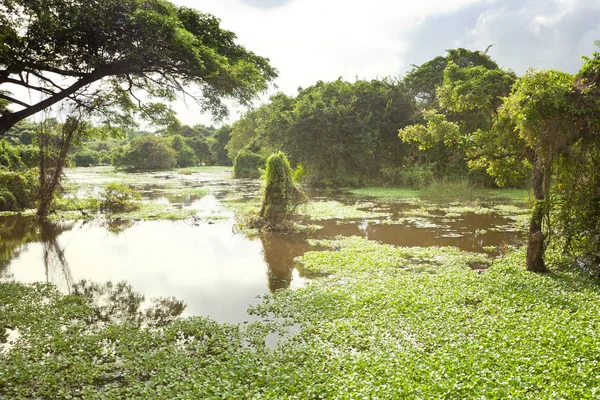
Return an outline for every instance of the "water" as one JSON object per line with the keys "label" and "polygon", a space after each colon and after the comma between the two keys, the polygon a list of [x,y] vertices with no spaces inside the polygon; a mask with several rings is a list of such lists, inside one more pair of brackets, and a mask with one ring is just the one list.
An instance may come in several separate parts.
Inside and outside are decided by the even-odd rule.
{"label": "water", "polygon": [[[230,198],[255,199],[260,185],[254,181],[234,181],[219,173],[203,173],[179,178],[187,185],[207,187],[211,193],[204,195],[187,195],[167,194],[147,187],[143,199],[198,210],[200,214],[221,215],[223,219],[210,223],[155,221],[87,221],[52,223],[41,223],[37,219],[18,216],[0,217],[0,279],[12,279],[26,283],[40,281],[52,282],[63,292],[70,293],[77,282],[84,280],[101,283],[125,281],[148,299],[156,297],[176,297],[187,305],[183,314],[206,316],[221,322],[245,322],[258,319],[247,314],[247,308],[260,302],[260,295],[280,289],[293,289],[306,284],[307,278],[293,260],[311,249],[308,238],[320,239],[354,235],[399,246],[455,246],[467,251],[482,251],[483,247],[520,243],[520,234],[509,230],[493,228],[510,226],[511,220],[495,215],[464,214],[453,219],[434,214],[424,222],[419,219],[388,225],[376,220],[339,220],[305,221],[322,227],[309,234],[283,234],[267,233],[251,238],[235,231],[233,213],[223,208],[223,202]],[[392,218],[396,218],[409,204],[376,204]],[[103,177],[86,171],[75,178],[88,184],[102,181]],[[145,179],[164,181],[164,175],[152,174]],[[348,203],[356,202],[351,198],[337,198]],[[91,191],[98,191],[91,185]]]}

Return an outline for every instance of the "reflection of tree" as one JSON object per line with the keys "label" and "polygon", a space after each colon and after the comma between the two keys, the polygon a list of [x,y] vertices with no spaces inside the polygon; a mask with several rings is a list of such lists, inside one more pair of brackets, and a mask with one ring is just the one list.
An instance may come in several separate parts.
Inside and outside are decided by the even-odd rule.
{"label": "reflection of tree", "polygon": [[55,223],[47,221],[40,221],[40,237],[43,247],[43,257],[45,269],[45,273],[46,281],[55,285],[60,289],[70,293],[73,286],[73,278],[67,261],[65,257],[64,250],[58,242],[58,236],[65,231],[72,229],[73,224]]}
{"label": "reflection of tree", "polygon": [[7,216],[0,218],[0,277],[4,276],[11,261],[18,256],[28,243],[38,240],[39,234],[34,218],[26,218],[19,216]]}
{"label": "reflection of tree", "polygon": [[294,268],[294,258],[303,254],[309,249],[308,243],[300,237],[295,237],[288,234],[264,233],[260,236],[263,247],[263,253],[264,259],[268,267],[268,285],[271,292],[280,289],[286,288],[290,286],[292,279],[292,272]]}
{"label": "reflection of tree", "polygon": [[118,235],[128,229],[135,225],[136,221],[132,219],[114,218],[116,219],[107,219],[104,224],[104,227],[110,232],[116,235]]}
{"label": "reflection of tree", "polygon": [[152,305],[143,311],[141,307],[146,297],[134,291],[131,285],[125,282],[114,283],[108,282],[101,284],[83,280],[73,286],[73,294],[87,298],[92,306],[94,312],[92,317],[87,322],[91,324],[114,322],[129,322],[137,326],[146,325],[156,327],[164,326],[182,314],[186,307],[184,302],[173,297],[152,299]]}

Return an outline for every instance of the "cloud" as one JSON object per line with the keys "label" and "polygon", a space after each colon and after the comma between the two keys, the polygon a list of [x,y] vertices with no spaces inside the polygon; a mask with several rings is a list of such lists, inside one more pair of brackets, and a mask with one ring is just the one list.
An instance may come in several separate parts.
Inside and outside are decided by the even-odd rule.
{"label": "cloud", "polygon": [[[406,57],[417,59],[419,64],[446,49],[460,46],[475,50],[484,50],[488,45],[494,44],[489,53],[501,65],[522,75],[528,68],[546,69],[554,68],[573,73],[581,67],[580,55],[590,55],[594,50],[593,40],[600,38],[600,2],[577,0],[497,0],[465,7],[453,13],[427,18],[410,34],[411,42],[415,44],[407,51]],[[444,31],[448,35],[440,35]]]}
{"label": "cloud", "polygon": [[[420,21],[432,15],[455,12],[466,5],[477,3],[482,0],[462,0],[449,2],[445,0],[422,0],[418,2],[400,2],[396,0],[374,0],[367,2],[335,0],[292,0],[274,8],[264,8],[249,4],[251,0],[208,0],[203,2],[201,11],[213,14],[221,19],[223,27],[233,31],[238,35],[240,43],[261,56],[268,57],[280,73],[275,83],[278,89],[288,94],[295,94],[298,87],[306,87],[320,80],[334,80],[340,77],[353,81],[356,77],[369,79],[388,76],[397,77],[412,62],[405,57],[409,47],[408,34]],[[197,2],[190,0],[174,0],[177,4],[195,7]],[[185,113],[181,112],[182,119],[186,121]],[[178,111],[184,111],[184,107],[178,107]]]}
{"label": "cloud", "polygon": [[[555,68],[575,73],[581,65],[580,56],[594,52],[593,40],[600,39],[600,1],[580,0],[423,0],[416,2],[389,0],[354,1],[333,0],[205,0],[200,11],[211,13],[222,19],[222,26],[237,33],[240,43],[258,54],[269,58],[280,74],[269,94],[280,90],[292,96],[298,87],[306,87],[320,80],[367,78],[397,77],[409,71],[412,64],[420,64],[452,48],[463,47],[475,50],[485,50],[491,43],[490,55],[502,66],[522,75],[530,66],[541,69]],[[180,104],[176,107],[185,123],[210,123],[210,116],[199,116]],[[178,4],[195,7],[197,2],[190,0],[174,0]],[[232,112],[231,121],[237,118],[241,110],[230,103]],[[266,101],[268,94],[260,99]]]}
{"label": "cloud", "polygon": [[253,6],[259,8],[268,9],[281,6],[287,3],[292,0],[243,0],[243,2],[251,6]]}

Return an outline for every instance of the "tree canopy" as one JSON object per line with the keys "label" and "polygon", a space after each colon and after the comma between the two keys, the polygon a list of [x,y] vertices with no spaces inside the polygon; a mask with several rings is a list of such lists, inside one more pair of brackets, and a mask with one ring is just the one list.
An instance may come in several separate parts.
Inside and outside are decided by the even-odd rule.
{"label": "tree canopy", "polygon": [[270,102],[255,110],[248,113],[241,119],[234,123],[228,148],[230,157],[235,158],[242,148],[265,155],[280,150],[285,152],[293,165],[302,164],[306,172],[306,180],[318,185],[355,185],[379,178],[383,169],[401,166],[410,147],[397,141],[397,129],[411,122],[415,110],[414,101],[402,82],[390,80],[359,80],[352,83],[340,79],[330,82],[318,82],[314,85],[300,90],[295,98],[281,93],[272,97]]}
{"label": "tree canopy", "polygon": [[[12,0],[4,0],[0,6],[0,136],[16,123],[63,100],[67,100],[74,106],[92,112],[106,123],[132,124],[135,116],[166,123],[174,113],[163,102],[175,100],[178,95],[192,98],[205,110],[220,118],[228,112],[221,99],[230,97],[245,105],[277,75],[267,59],[256,55],[237,43],[233,32],[221,29],[217,18],[190,8],[177,6],[165,0]],[[26,90],[35,96],[18,96]],[[199,90],[191,91],[190,86],[196,86]]]}

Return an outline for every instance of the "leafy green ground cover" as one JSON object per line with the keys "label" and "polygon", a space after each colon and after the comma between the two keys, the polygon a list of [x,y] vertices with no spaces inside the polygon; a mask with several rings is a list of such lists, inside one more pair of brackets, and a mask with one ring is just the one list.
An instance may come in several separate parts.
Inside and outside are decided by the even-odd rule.
{"label": "leafy green ground cover", "polygon": [[63,399],[70,398],[102,399],[111,398],[268,398],[526,398],[598,398],[600,387],[599,365],[600,291],[597,281],[566,266],[557,254],[550,255],[552,274],[531,274],[523,270],[523,249],[511,250],[482,274],[468,267],[484,260],[484,255],[463,252],[453,248],[399,248],[358,238],[316,241],[321,250],[308,252],[298,260],[306,271],[324,275],[302,288],[269,296],[253,312],[300,322],[302,329],[271,348],[265,345],[268,333],[282,329],[276,323],[255,323],[248,326],[224,325],[200,318],[182,318],[161,329],[140,328],[124,323],[86,325],[91,306],[81,298],[62,295],[47,285],[0,284],[0,326],[20,334],[11,347],[0,354],[0,395],[12,399],[41,398]]}

